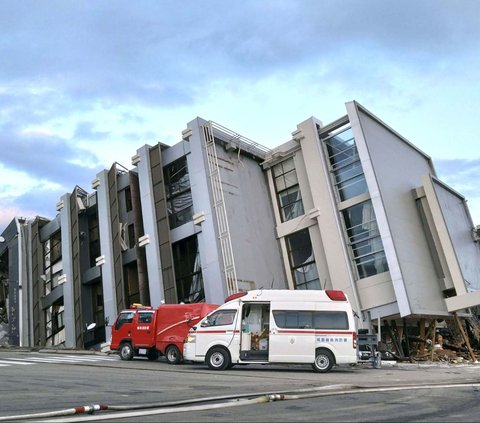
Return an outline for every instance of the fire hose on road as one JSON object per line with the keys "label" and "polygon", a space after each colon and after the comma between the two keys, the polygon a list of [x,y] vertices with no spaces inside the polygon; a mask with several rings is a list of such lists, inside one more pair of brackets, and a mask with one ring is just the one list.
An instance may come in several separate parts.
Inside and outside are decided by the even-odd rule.
{"label": "fire hose on road", "polygon": [[[417,389],[436,389],[474,387],[480,387],[480,383],[453,383],[449,384],[412,385],[394,386],[388,386],[368,388],[351,385],[336,385],[298,390],[288,393],[280,393],[260,394],[250,393],[232,396],[213,397],[154,404],[132,405],[119,406],[97,405],[82,406],[49,412],[0,417],[0,421],[9,421],[31,419],[38,419],[42,422],[61,422],[66,423],[84,421],[97,421],[175,413],[200,411],[273,402],[277,401],[296,400],[326,396],[356,394]],[[84,415],[93,413],[97,411],[113,411],[100,415]],[[223,402],[210,403],[214,401],[221,401]],[[54,418],[68,416],[64,418]]]}

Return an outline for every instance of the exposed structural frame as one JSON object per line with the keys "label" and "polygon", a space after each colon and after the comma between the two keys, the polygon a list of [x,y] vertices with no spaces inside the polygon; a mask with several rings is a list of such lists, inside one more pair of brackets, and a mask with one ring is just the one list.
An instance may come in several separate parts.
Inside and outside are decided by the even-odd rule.
{"label": "exposed structural frame", "polygon": [[211,121],[202,126],[203,133],[208,165],[210,183],[214,202],[214,206],[219,233],[220,244],[227,290],[228,296],[238,292],[238,285],[235,266],[232,246],[227,214],[226,210],[220,173],[212,124]]}
{"label": "exposed structural frame", "polygon": [[222,126],[216,122],[210,121],[208,123],[211,129],[212,135],[213,137],[213,129],[218,130],[222,135],[222,140],[232,144],[240,150],[250,153],[265,160],[266,155],[272,150],[231,130]]}

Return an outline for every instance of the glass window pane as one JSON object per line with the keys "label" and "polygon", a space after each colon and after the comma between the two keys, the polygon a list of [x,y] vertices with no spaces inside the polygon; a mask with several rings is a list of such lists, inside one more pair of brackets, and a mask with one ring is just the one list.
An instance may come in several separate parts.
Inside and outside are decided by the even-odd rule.
{"label": "glass window pane", "polygon": [[279,194],[279,198],[281,207],[291,204],[299,200],[300,198],[300,194],[299,190],[297,186],[284,191]]}
{"label": "glass window pane", "polygon": [[324,140],[329,157],[330,165],[340,201],[344,201],[369,191],[367,187],[362,167],[351,128],[349,128],[331,137]]}
{"label": "glass window pane", "polygon": [[281,163],[275,165],[272,169],[274,177],[274,182],[279,204],[281,217],[283,222],[304,214],[303,204],[296,171],[294,165],[293,157]]}
{"label": "glass window pane", "polygon": [[345,312],[325,311],[315,311],[314,314],[314,325],[315,329],[332,329],[347,330],[349,329],[348,320],[347,314]]}
{"label": "glass window pane", "polygon": [[314,279],[316,280],[313,280],[306,282],[306,289],[313,290],[318,290],[322,289],[320,284],[320,280],[318,279]]}
{"label": "glass window pane", "polygon": [[360,162],[356,162],[340,169],[336,172],[335,173],[335,179],[336,183],[341,183],[339,182],[345,181],[360,175],[363,175],[363,170],[361,166]]}
{"label": "glass window pane", "polygon": [[293,186],[298,184],[298,180],[296,171],[294,170],[292,170],[285,174],[285,184],[286,188]]}
{"label": "glass window pane", "polygon": [[286,313],[285,326],[287,328],[297,328],[298,326],[298,312],[291,311],[287,311]]}
{"label": "glass window pane", "polygon": [[313,318],[313,313],[310,311],[299,311],[298,314],[298,327],[303,329],[303,328],[307,329],[313,327],[312,316]]}
{"label": "glass window pane", "polygon": [[282,162],[283,169],[283,173],[286,173],[290,171],[295,169],[294,161],[293,157],[290,158]]}
{"label": "glass window pane", "polygon": [[282,190],[286,189],[286,184],[285,179],[283,175],[281,175],[275,178],[275,185],[277,192],[284,191]]}
{"label": "glass window pane", "polygon": [[357,270],[360,278],[364,278],[369,276],[388,271],[388,267],[385,256],[383,244],[380,236],[373,208],[371,201],[367,201],[349,208],[343,211],[344,220],[353,257],[355,260]]}
{"label": "glass window pane", "polygon": [[[211,315],[206,322],[208,322],[205,326],[220,326],[231,325],[234,321],[234,319],[236,315],[236,310],[221,310]],[[202,326],[204,326],[205,325],[203,323]]]}
{"label": "glass window pane", "polygon": [[283,207],[281,211],[282,213],[283,221],[287,221],[303,215],[304,213],[303,203],[302,204],[301,200],[287,206]]}
{"label": "glass window pane", "polygon": [[276,326],[281,328],[285,327],[286,316],[286,312],[284,311],[273,311],[273,314]]}
{"label": "glass window pane", "polygon": [[274,177],[275,177],[279,176],[283,174],[283,168],[282,163],[280,163],[272,167],[272,169]]}
{"label": "glass window pane", "polygon": [[360,277],[360,278],[364,278],[388,271],[388,266],[385,255],[383,251],[363,257],[356,260],[357,267]]}
{"label": "glass window pane", "polygon": [[344,201],[364,193],[368,192],[368,189],[364,175],[363,174],[354,178],[341,183],[337,186],[339,194],[340,200]]}

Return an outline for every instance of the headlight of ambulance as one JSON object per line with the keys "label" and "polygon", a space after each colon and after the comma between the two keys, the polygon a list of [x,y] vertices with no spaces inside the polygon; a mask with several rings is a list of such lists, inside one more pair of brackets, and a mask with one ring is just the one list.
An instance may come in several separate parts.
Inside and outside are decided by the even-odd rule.
{"label": "headlight of ambulance", "polygon": [[186,342],[189,343],[195,343],[196,337],[196,335],[194,334],[189,334],[187,337],[187,338]]}

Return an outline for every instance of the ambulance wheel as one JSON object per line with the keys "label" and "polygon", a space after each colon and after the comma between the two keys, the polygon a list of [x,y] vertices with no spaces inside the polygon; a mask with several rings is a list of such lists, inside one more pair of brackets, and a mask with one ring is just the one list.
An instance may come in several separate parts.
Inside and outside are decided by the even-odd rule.
{"label": "ambulance wheel", "polygon": [[168,364],[176,364],[180,363],[181,359],[181,354],[178,348],[174,345],[169,345],[165,351],[165,356]]}
{"label": "ambulance wheel", "polygon": [[158,359],[159,356],[158,351],[157,351],[153,349],[149,349],[151,350],[147,351],[147,357],[150,361],[154,361]]}
{"label": "ambulance wheel", "polygon": [[335,364],[333,356],[331,352],[326,349],[319,348],[321,349],[317,349],[316,354],[315,360],[312,366],[315,372],[324,373],[329,372]]}
{"label": "ambulance wheel", "polygon": [[120,358],[123,360],[132,360],[134,356],[134,351],[131,344],[127,342],[121,344],[119,352]]}
{"label": "ambulance wheel", "polygon": [[213,370],[223,370],[228,369],[231,365],[231,361],[229,353],[225,348],[221,347],[215,347],[210,349],[206,357],[206,361],[209,368]]}

